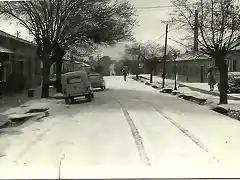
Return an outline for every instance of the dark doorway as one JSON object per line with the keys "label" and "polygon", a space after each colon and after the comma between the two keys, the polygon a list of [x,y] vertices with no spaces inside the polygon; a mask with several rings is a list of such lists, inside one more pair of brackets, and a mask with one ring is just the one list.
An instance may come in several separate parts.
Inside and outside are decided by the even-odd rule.
{"label": "dark doorway", "polygon": [[236,60],[233,60],[233,72],[237,71],[236,70],[237,64],[236,65]]}

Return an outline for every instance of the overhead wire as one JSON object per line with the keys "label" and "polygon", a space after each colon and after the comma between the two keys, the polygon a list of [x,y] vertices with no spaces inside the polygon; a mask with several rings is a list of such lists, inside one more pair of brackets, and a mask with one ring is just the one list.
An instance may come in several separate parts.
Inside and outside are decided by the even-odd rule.
{"label": "overhead wire", "polygon": [[[154,9],[169,8],[173,8],[177,6],[174,5],[159,5],[157,6],[140,7],[134,7],[137,9]],[[193,3],[188,3],[190,4],[178,5],[178,7],[183,6],[181,7],[185,6],[195,4]]]}

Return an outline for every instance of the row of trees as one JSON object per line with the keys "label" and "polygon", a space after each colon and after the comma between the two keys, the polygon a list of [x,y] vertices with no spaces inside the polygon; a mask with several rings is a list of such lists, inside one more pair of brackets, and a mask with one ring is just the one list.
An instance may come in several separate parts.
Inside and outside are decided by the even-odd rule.
{"label": "row of trees", "polygon": [[[129,62],[126,65],[130,66],[130,70],[132,68],[134,69],[136,74],[138,74],[139,64],[144,64],[144,65],[147,69],[150,75],[150,83],[154,82],[153,81],[153,76],[154,72],[159,71],[156,69],[158,64],[164,60],[164,53],[165,47],[160,44],[159,44],[149,41],[150,42],[142,43],[134,43],[131,45],[126,45],[125,50],[125,52],[123,58],[125,62]],[[180,52],[171,47],[167,47],[167,55],[166,59],[169,60],[173,60],[174,56]],[[135,58],[135,60],[133,61],[129,61],[133,59]],[[133,66],[131,65],[134,64]]]}
{"label": "row of trees", "polygon": [[[197,40],[199,44],[199,50],[203,53],[211,57],[220,73],[220,97],[219,104],[227,104],[228,70],[227,58],[232,52],[234,50],[240,46],[240,9],[235,0],[198,0],[197,2],[193,3],[188,0],[172,0],[172,3],[175,8],[170,14],[170,19],[166,22],[172,26],[180,27],[189,33],[186,38],[181,39],[181,44],[186,44],[182,41],[187,39],[187,42],[192,44],[194,37],[194,30],[197,31],[198,36]],[[155,44],[146,45],[137,43],[127,48],[125,55],[139,55],[141,61],[142,61],[150,68],[151,76],[154,68],[162,57],[163,53],[163,47]],[[168,56],[173,54],[170,49]]]}
{"label": "row of trees", "polygon": [[[188,37],[192,37],[194,29],[198,27],[199,35],[198,40],[200,49],[203,53],[211,57],[214,61],[215,65],[218,69],[220,73],[220,104],[227,104],[227,95],[228,73],[227,57],[231,52],[233,50],[240,46],[240,9],[235,0],[200,0],[195,3],[191,3],[187,0],[172,0],[172,4],[175,6],[175,10],[171,14],[170,22],[173,22],[173,25],[180,26],[190,33]],[[197,17],[194,15],[197,11]]]}
{"label": "row of trees", "polygon": [[68,51],[80,53],[95,49],[99,45],[113,45],[119,41],[132,39],[132,28],[136,25],[135,10],[133,6],[127,2],[122,1],[102,0],[39,0],[37,1],[0,1],[0,15],[7,20],[14,18],[20,22],[24,27],[28,29],[30,34],[34,36],[35,41],[38,46],[38,56],[42,60],[43,64],[42,98],[48,98],[49,94],[49,76],[51,64],[55,61],[57,69],[57,90],[61,91],[61,73],[63,58],[66,52]]}

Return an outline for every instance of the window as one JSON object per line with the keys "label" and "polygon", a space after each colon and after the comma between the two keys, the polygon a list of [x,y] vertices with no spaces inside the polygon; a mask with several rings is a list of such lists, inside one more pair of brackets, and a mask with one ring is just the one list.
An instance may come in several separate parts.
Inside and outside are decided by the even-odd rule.
{"label": "window", "polygon": [[81,83],[82,81],[81,77],[79,76],[74,76],[76,77],[72,77],[67,80],[67,83],[70,84]]}
{"label": "window", "polygon": [[233,70],[234,72],[238,70],[237,69],[236,66],[237,68],[237,64],[236,60],[233,60]]}
{"label": "window", "polygon": [[56,71],[56,64],[53,64],[53,72],[55,75]]}

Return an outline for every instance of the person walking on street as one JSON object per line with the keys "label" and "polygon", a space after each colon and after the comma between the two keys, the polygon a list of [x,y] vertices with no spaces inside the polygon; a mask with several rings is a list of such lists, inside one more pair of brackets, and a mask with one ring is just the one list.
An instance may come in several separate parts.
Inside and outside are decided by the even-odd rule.
{"label": "person walking on street", "polygon": [[124,81],[126,81],[127,71],[125,68],[123,71],[124,79]]}
{"label": "person walking on street", "polygon": [[214,86],[216,83],[215,77],[213,72],[213,68],[211,66],[208,71],[207,77],[208,81],[208,85],[210,86],[210,91],[214,91]]}

